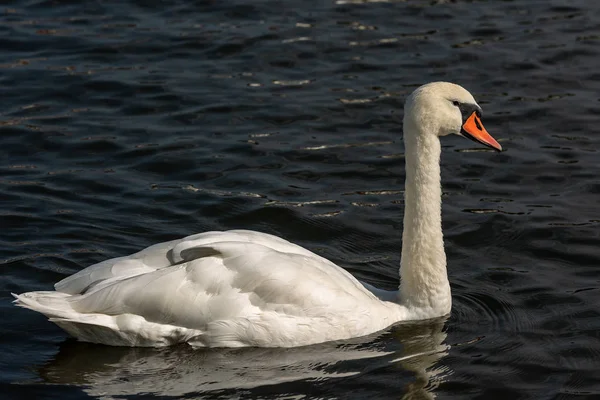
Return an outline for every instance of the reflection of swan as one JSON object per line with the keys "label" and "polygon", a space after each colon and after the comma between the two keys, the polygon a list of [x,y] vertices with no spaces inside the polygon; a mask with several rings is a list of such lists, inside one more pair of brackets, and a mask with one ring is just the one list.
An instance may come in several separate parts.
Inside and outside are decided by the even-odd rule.
{"label": "reflection of swan", "polygon": [[188,347],[178,346],[161,349],[135,348],[113,348],[70,341],[63,343],[58,354],[46,364],[36,370],[44,383],[80,386],[90,396],[111,399],[145,394],[149,397],[200,398],[215,396],[221,398],[239,397],[239,393],[246,393],[246,397],[276,397],[283,394],[291,398],[303,394],[311,393],[316,397],[347,397],[352,390],[358,389],[364,398],[433,398],[436,383],[443,379],[447,372],[433,365],[447,353],[448,346],[443,343],[446,335],[442,330],[446,318],[428,321],[400,324],[383,333],[342,342],[333,342],[304,347],[281,349],[267,348],[218,349],[190,351]]}
{"label": "reflection of swan", "polygon": [[383,329],[398,321],[426,319],[446,315],[452,306],[441,227],[440,136],[455,134],[463,135],[499,150],[500,146],[481,125],[479,107],[470,93],[461,87],[450,83],[439,82],[421,86],[407,99],[404,120],[404,138],[406,150],[406,173],[404,230],[400,273],[402,284],[399,291],[383,291],[358,281],[346,271],[327,260],[303,248],[271,235],[249,231],[208,232],[152,246],[136,254],[99,263],[56,283],[56,292],[31,292],[17,296],[17,304],[43,313],[59,326],[80,340],[115,345],[158,346],[186,342],[199,346],[224,347],[254,346],[269,347],[290,347],[363,336]]}
{"label": "reflection of swan", "polygon": [[435,391],[438,387],[452,371],[447,366],[441,365],[434,366],[438,360],[447,354],[450,346],[442,344],[447,335],[442,331],[444,320],[439,320],[426,325],[415,325],[416,329],[410,326],[405,327],[401,325],[397,328],[404,328],[396,335],[402,342],[404,348],[402,357],[393,361],[406,370],[414,372],[415,376],[413,381],[406,385],[402,399],[407,400],[417,399],[422,400],[435,398]]}

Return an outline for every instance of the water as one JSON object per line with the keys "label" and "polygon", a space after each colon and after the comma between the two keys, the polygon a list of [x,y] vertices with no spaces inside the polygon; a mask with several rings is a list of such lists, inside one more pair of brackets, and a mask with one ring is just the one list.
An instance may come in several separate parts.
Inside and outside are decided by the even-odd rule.
{"label": "water", "polygon": [[[600,84],[600,3],[585,0],[459,1],[188,1],[19,1],[2,2],[0,32],[0,121],[1,271],[0,384],[4,398],[273,398],[550,399],[593,398],[600,394],[600,217],[599,210]],[[484,124],[507,150],[499,155],[458,137],[443,140],[444,228],[454,306],[448,319],[401,325],[367,338],[295,349],[193,350],[186,346],[158,350],[111,348],[75,342],[40,315],[12,306],[10,292],[49,290],[56,281],[100,260],[128,254],[150,244],[212,229],[248,228],[280,235],[335,261],[366,282],[388,289],[396,288],[402,225],[404,167],[401,125],[403,99],[419,84],[436,80],[456,81],[471,90],[484,108]]]}

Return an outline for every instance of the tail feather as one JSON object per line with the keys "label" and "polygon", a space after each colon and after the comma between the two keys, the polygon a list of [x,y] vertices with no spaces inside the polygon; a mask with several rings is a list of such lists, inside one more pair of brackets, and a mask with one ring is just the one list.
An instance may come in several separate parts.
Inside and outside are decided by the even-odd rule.
{"label": "tail feather", "polygon": [[11,293],[15,298],[14,303],[18,306],[42,313],[43,314],[50,318],[72,318],[76,313],[72,308],[68,300],[71,295],[53,291],[39,291],[20,294]]}
{"label": "tail feather", "polygon": [[72,295],[65,293],[50,291],[27,292],[19,295],[12,293],[15,298],[14,303],[18,306],[42,313],[48,317],[50,321],[54,323],[71,335],[82,341],[120,346],[144,346],[159,347],[187,341],[201,336],[205,333],[196,329],[190,329],[172,325],[152,322],[141,316],[130,314],[109,315],[105,314],[78,312],[72,308],[70,300]]}

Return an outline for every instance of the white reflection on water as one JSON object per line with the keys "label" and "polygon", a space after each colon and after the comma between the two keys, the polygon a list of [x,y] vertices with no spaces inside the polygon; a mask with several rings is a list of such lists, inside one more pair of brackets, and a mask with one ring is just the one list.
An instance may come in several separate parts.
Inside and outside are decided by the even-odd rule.
{"label": "white reflection on water", "polygon": [[[286,349],[193,349],[186,345],[162,349],[134,348],[119,348],[88,344],[71,341],[65,342],[53,360],[38,369],[39,375],[45,383],[76,385],[92,396],[105,399],[144,394],[163,396],[187,396],[225,390],[252,389],[289,382],[315,382],[320,385],[335,384],[337,379],[351,377],[355,379],[378,376],[378,372],[391,366],[398,369],[398,379],[406,382],[394,382],[394,387],[401,386],[403,392],[397,393],[398,397],[435,399],[434,391],[449,371],[434,364],[448,353],[449,346],[443,343],[446,337],[443,327],[446,319],[442,319],[416,324],[401,324],[383,333],[349,341]],[[391,390],[382,386],[382,392]]]}

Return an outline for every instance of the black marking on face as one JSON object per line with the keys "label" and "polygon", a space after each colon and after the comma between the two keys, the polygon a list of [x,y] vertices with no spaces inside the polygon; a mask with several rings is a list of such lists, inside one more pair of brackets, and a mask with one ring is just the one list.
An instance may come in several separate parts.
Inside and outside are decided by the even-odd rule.
{"label": "black marking on face", "polygon": [[453,105],[457,106],[461,112],[463,123],[475,112],[478,117],[481,118],[482,116],[482,111],[480,107],[478,105],[470,103],[462,103],[458,101],[454,100],[452,101]]}

